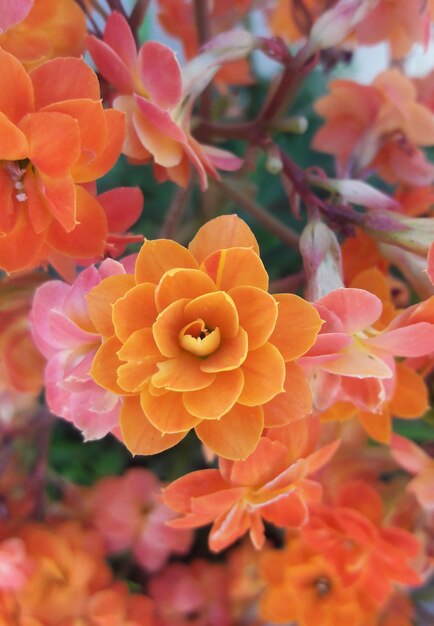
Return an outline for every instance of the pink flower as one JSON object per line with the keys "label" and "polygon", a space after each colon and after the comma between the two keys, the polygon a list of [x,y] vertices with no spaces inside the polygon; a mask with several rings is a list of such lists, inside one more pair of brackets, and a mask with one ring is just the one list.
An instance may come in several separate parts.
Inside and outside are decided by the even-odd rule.
{"label": "pink flower", "polygon": [[94,356],[101,343],[101,337],[96,331],[94,325],[87,312],[86,294],[106,277],[125,274],[125,267],[118,262],[108,259],[103,262],[98,269],[92,266],[84,270],[71,286],[58,280],[47,282],[36,291],[31,316],[34,340],[40,351],[47,360],[45,375],[46,396],[48,405],[52,412],[74,423],[83,433],[86,439],[100,438],[117,427],[121,403],[118,396],[103,389],[94,382],[89,373]]}
{"label": "pink flower", "polygon": [[112,554],[130,550],[139,564],[147,571],[154,572],[162,568],[172,554],[184,555],[190,548],[192,537],[191,531],[172,529],[165,523],[176,515],[159,499],[160,484],[157,477],[149,470],[136,468],[119,477],[108,477],[101,480],[94,487],[90,502],[90,516],[92,524],[104,539],[108,552]]}
{"label": "pink flower", "polygon": [[432,300],[416,305],[397,315],[384,330],[378,330],[375,326],[382,313],[382,302],[376,295],[362,289],[344,288],[331,292],[316,302],[316,307],[324,323],[314,345],[305,356],[299,359],[299,364],[308,369],[317,409],[325,409],[338,400],[350,401],[361,410],[379,412],[384,402],[393,394],[395,376],[395,357],[415,357],[430,354],[434,349],[434,325],[430,308]]}
{"label": "pink flower", "polygon": [[114,11],[107,20],[103,41],[92,36],[88,38],[89,51],[103,77],[114,87],[115,93],[113,101],[114,108],[125,113],[127,122],[127,132],[122,151],[132,162],[139,163],[154,161],[156,178],[160,181],[170,179],[182,186],[186,186],[190,178],[190,164],[198,171],[202,189],[207,188],[207,174],[218,178],[216,168],[232,171],[240,168],[241,161],[229,153],[210,146],[201,145],[190,135],[190,123],[193,100],[207,85],[219,67],[214,61],[215,68],[196,63],[199,57],[192,61],[183,74],[173,51],[165,45],[152,41],[145,42],[137,53],[134,37],[126,20],[118,13]]}

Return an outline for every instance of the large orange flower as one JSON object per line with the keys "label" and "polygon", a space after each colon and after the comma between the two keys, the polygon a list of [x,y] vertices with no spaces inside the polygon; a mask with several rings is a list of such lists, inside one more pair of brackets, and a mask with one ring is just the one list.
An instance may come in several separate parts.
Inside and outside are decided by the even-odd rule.
{"label": "large orange flower", "polygon": [[105,212],[98,202],[81,184],[94,181],[110,169],[118,157],[123,140],[124,124],[123,114],[113,110],[103,110],[100,99],[99,83],[95,73],[81,59],[59,58],[43,64],[28,74],[21,63],[9,53],[0,50],[0,134],[2,139],[0,149],[0,268],[10,272],[35,267],[55,253],[77,258],[93,258],[102,254],[108,229]]}
{"label": "large orange flower", "polygon": [[97,329],[105,339],[94,359],[91,374],[99,385],[125,397],[120,419],[122,432],[127,447],[134,453],[152,454],[176,445],[193,427],[204,444],[223,457],[235,460],[246,458],[257,446],[264,426],[279,426],[304,416],[311,411],[311,399],[302,370],[293,361],[307,351],[314,342],[322,322],[312,305],[293,294],[270,295],[267,291],[268,276],[258,254],[257,242],[247,225],[235,216],[221,216],[202,227],[187,249],[170,240],[146,241],[138,256],[134,275],[114,276],[103,281],[88,294],[89,313]]}

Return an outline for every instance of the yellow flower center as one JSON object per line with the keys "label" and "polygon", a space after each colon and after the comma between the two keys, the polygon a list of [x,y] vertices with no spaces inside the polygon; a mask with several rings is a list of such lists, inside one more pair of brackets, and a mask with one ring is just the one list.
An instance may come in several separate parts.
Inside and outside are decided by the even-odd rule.
{"label": "yellow flower center", "polygon": [[220,345],[221,337],[219,328],[211,329],[207,328],[205,323],[202,319],[198,319],[189,323],[179,332],[179,339],[181,347],[185,350],[199,357],[205,357],[216,351]]}

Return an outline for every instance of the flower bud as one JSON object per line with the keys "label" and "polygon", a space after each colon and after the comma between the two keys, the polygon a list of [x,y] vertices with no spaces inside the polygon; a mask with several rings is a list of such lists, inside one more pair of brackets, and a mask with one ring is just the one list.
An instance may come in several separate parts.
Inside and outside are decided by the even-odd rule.
{"label": "flower bud", "polygon": [[306,298],[311,301],[316,301],[330,292],[343,287],[341,255],[340,247],[337,239],[335,235],[326,224],[318,220],[312,220],[305,228],[300,238],[300,250],[302,255],[307,281]]}
{"label": "flower bud", "polygon": [[369,12],[378,4],[379,0],[340,0],[334,7],[324,13],[316,22],[311,30],[309,46],[313,52],[319,50],[333,47],[341,43],[352,31],[357,24],[362,21]]}

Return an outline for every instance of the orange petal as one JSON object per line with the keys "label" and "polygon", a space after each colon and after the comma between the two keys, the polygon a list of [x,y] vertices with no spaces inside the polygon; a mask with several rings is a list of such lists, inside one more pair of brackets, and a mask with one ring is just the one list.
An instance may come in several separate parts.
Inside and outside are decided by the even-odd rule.
{"label": "orange petal", "polygon": [[156,387],[160,387],[179,392],[200,390],[209,387],[215,378],[215,374],[203,372],[200,368],[201,359],[188,353],[183,353],[172,359],[158,362],[158,371],[152,378],[152,384]]}
{"label": "orange petal", "polygon": [[270,428],[282,426],[306,416],[312,411],[312,398],[310,388],[303,369],[297,363],[286,363],[286,374],[284,386],[285,391],[274,398],[264,406],[264,413],[265,425]]}
{"label": "orange petal", "polygon": [[156,397],[151,395],[146,388],[140,395],[142,408],[145,414],[153,426],[163,433],[185,433],[198,424],[200,420],[189,413],[185,408],[182,402],[182,394],[176,392],[168,391],[163,395]]}
{"label": "orange petal", "polygon": [[120,155],[125,134],[125,118],[122,112],[112,109],[104,110],[104,114],[108,131],[107,140],[103,148],[94,155],[92,159],[82,163],[78,162],[72,169],[72,174],[76,183],[84,183],[91,182],[107,173],[115,164]]}
{"label": "orange petal", "polygon": [[228,547],[243,535],[250,528],[250,515],[245,509],[235,505],[228,513],[219,517],[214,524],[210,532],[208,541],[210,550],[217,553]]}
{"label": "orange petal", "polygon": [[191,498],[213,493],[227,489],[229,485],[223,478],[217,469],[206,469],[192,472],[185,475],[168,485],[162,492],[162,498],[164,503],[178,513],[187,513],[190,509]]}
{"label": "orange petal", "polygon": [[259,348],[253,351],[249,351],[245,360],[241,366],[241,369],[244,375],[244,386],[242,391],[238,400],[242,405],[253,406],[261,405],[268,402],[278,394],[284,391],[284,385],[286,372],[283,358],[275,346],[268,342]]}
{"label": "orange petal", "polygon": [[34,268],[42,262],[41,254],[46,238],[45,232],[37,234],[29,224],[25,206],[14,208],[20,212],[12,230],[5,235],[0,237],[0,268],[8,272]]}
{"label": "orange petal", "polygon": [[156,291],[156,302],[157,308],[160,312],[175,301],[185,298],[192,299],[207,293],[216,291],[215,285],[205,272],[194,269],[182,269],[176,269],[168,270],[160,281]]}
{"label": "orange petal", "polygon": [[261,407],[245,407],[236,403],[232,409],[218,420],[205,420],[196,426],[196,433],[200,440],[209,448],[217,454],[227,459],[234,460],[244,459],[253,452],[259,441],[263,428],[263,412]]}
{"label": "orange petal", "polygon": [[154,361],[161,360],[161,356],[154,340],[153,334],[150,328],[144,328],[133,332],[124,343],[118,352],[119,358],[123,361],[134,361],[138,362],[151,357],[156,360]]}
{"label": "orange petal", "polygon": [[229,294],[233,300],[238,311],[240,325],[247,332],[249,339],[249,350],[254,350],[260,347],[267,341],[274,329],[278,315],[278,306],[276,300],[269,294],[263,290],[255,287],[245,286],[239,286],[230,290]]}
{"label": "orange petal", "polygon": [[52,60],[42,64],[30,73],[30,77],[34,87],[36,110],[53,103],[80,98],[89,98],[93,100],[100,100],[100,91],[98,79],[94,71],[81,59],[66,57]]}
{"label": "orange petal", "polygon": [[268,521],[278,526],[293,528],[297,528],[303,525],[309,517],[308,508],[305,501],[297,491],[294,491],[285,495],[276,502],[272,503],[261,508],[261,515]]}
{"label": "orange petal", "polygon": [[224,340],[216,352],[203,359],[201,366],[202,371],[207,372],[219,372],[233,370],[239,367],[245,361],[248,350],[248,340],[247,333],[240,327],[236,337]]}
{"label": "orange petal", "polygon": [[117,380],[120,387],[126,392],[135,393],[139,393],[148,385],[153,374],[157,371],[156,359],[151,357],[140,361],[131,361],[120,366],[117,371],[118,376]]}
{"label": "orange petal", "polygon": [[[35,171],[33,176],[29,176],[30,172],[26,173],[25,182],[26,192],[30,193],[30,180],[34,182],[33,194],[37,193],[38,196],[43,198],[45,206],[51,216],[56,220],[66,233],[73,231],[77,225],[76,213],[77,211],[77,188],[70,176],[59,179],[52,178],[42,175],[41,172]],[[80,199],[81,205],[89,200],[90,209],[93,213],[95,207],[98,203],[94,203],[92,196],[88,196],[84,194]],[[106,222],[105,215],[103,219],[104,225],[104,241],[106,232]],[[99,206],[95,212],[102,213]]]}
{"label": "orange petal", "polygon": [[149,283],[145,283],[136,286],[131,289],[121,298],[117,300],[113,306],[113,313],[112,318],[116,334],[122,341],[126,341],[133,332],[142,328],[151,327],[157,316],[157,310],[155,304],[155,286]]}
{"label": "orange petal", "polygon": [[266,290],[268,289],[268,275],[259,256],[252,249],[246,248],[229,248],[231,249],[218,250],[207,257],[201,265],[201,269],[206,272],[214,281],[218,289],[227,291],[233,287],[242,286],[251,286]]}
{"label": "orange petal", "polygon": [[392,414],[397,417],[404,418],[413,418],[418,417],[425,413],[429,406],[428,397],[428,391],[425,383],[423,379],[418,373],[401,362],[396,362],[396,379],[394,392],[389,406]]}
{"label": "orange petal", "polygon": [[278,304],[278,318],[273,332],[269,339],[279,350],[286,361],[293,360],[300,357],[308,351],[314,343],[322,324],[320,317],[315,308],[309,303],[303,299],[293,294],[276,294],[274,297]]}
{"label": "orange petal", "polygon": [[22,131],[13,123],[8,118],[5,114],[0,111],[0,135],[2,139],[1,144],[1,156],[2,160],[10,160],[12,161],[27,158],[29,149],[26,137]]}
{"label": "orange petal", "polygon": [[62,178],[67,176],[80,155],[80,136],[78,122],[68,115],[61,113],[52,113],[38,112],[29,114],[20,122],[19,127],[26,136],[29,146],[28,156],[34,166],[49,176],[55,178]]}
{"label": "orange petal", "polygon": [[184,313],[185,306],[188,301],[187,299],[182,299],[176,301],[171,304],[159,314],[156,321],[153,326],[153,332],[155,341],[161,353],[165,356],[170,358],[180,354],[182,350],[179,341],[179,336],[180,330],[186,325],[186,319]]}
{"label": "orange petal", "polygon": [[219,291],[205,294],[196,298],[187,304],[185,308],[185,314],[187,318],[193,320],[198,318],[203,320],[206,326],[210,331],[219,328],[222,338],[234,338],[238,333],[239,324],[237,310],[233,301],[225,292]]}
{"label": "orange petal", "polygon": [[86,297],[89,315],[97,331],[104,336],[109,336],[113,335],[115,331],[112,319],[112,305],[130,289],[135,286],[135,281],[133,276],[128,274],[121,274],[108,277],[88,293]]}
{"label": "orange petal", "polygon": [[161,240],[146,240],[143,245],[137,258],[135,271],[137,282],[149,282],[157,284],[165,273],[170,269],[181,268],[198,269],[198,265],[195,259],[187,249],[176,242],[171,240],[159,239]]}
{"label": "orange petal", "polygon": [[391,419],[390,412],[386,406],[381,413],[359,412],[358,417],[363,427],[369,436],[376,441],[387,444],[390,442],[391,434],[392,434]]}
{"label": "orange petal", "polygon": [[207,388],[196,391],[190,391],[183,394],[183,402],[185,407],[191,414],[204,419],[218,419],[232,408],[236,402],[241,392],[244,382],[244,377],[240,369],[236,369],[230,371],[217,373],[213,382]]}
{"label": "orange petal", "polygon": [[191,242],[188,247],[191,252],[200,264],[209,255],[218,250],[235,247],[243,247],[250,248],[257,254],[259,254],[259,248],[256,239],[247,224],[236,215],[224,215],[211,220],[201,227]]}
{"label": "orange petal", "polygon": [[[48,228],[53,218],[47,199],[44,193],[44,185],[40,176],[32,168],[28,168],[23,179],[24,187],[24,191],[27,197],[27,204],[29,220],[33,228],[36,233],[41,233]],[[73,193],[73,199],[72,214],[75,222],[75,187]],[[1,217],[7,216],[7,213]]]}
{"label": "orange petal", "polygon": [[120,415],[120,424],[123,441],[132,454],[152,455],[163,451],[174,446],[183,439],[186,433],[168,434],[163,434],[152,425],[147,418],[142,409],[139,396],[125,397]]}
{"label": "orange petal", "polygon": [[[70,232],[66,232],[62,225],[54,219],[50,225],[47,238],[51,248],[64,255],[76,258],[89,258],[102,257],[104,250],[105,243],[108,233],[106,214],[98,201],[87,191],[82,187],[75,185],[76,201],[76,226]],[[62,195],[59,188],[56,201],[60,203]],[[56,191],[53,185],[52,194]]]}
{"label": "orange petal", "polygon": [[0,111],[8,117],[12,123],[17,123],[28,113],[34,110],[34,97],[32,85],[29,77],[22,64],[12,55],[0,49],[0,65],[2,70],[0,74]]}
{"label": "orange petal", "polygon": [[[288,457],[285,445],[278,441],[273,441],[266,437],[261,437],[257,447],[244,461],[230,462],[228,464],[232,465],[230,472],[230,482],[234,484],[248,486],[259,486],[263,485],[284,471],[288,466]],[[225,460],[219,463],[225,463]],[[272,458],[272,463],[269,462]]]}
{"label": "orange petal", "polygon": [[102,387],[118,395],[124,395],[125,391],[118,385],[117,378],[117,369],[123,364],[119,359],[117,353],[121,346],[119,340],[115,337],[111,337],[100,346],[95,356],[92,364],[90,373],[95,382]]}

